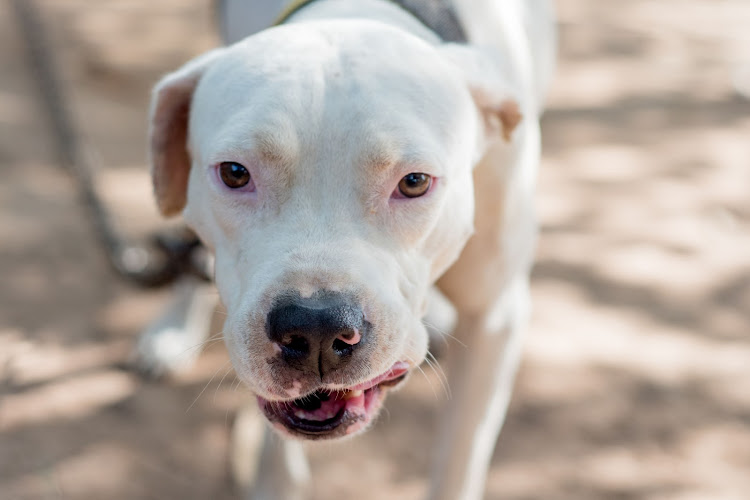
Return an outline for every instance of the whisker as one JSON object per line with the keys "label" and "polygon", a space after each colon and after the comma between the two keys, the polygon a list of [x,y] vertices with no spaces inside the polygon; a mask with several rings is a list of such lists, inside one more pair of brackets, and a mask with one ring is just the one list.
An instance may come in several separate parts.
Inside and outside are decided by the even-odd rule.
{"label": "whisker", "polygon": [[[383,405],[381,409],[381,416],[384,412],[386,414],[385,419],[386,423],[390,422],[391,418],[391,414],[388,408],[384,405]],[[379,417],[382,418],[384,417]]]}
{"label": "whisker", "polygon": [[436,375],[436,376],[441,387],[443,393],[447,399],[451,399],[449,397],[449,393],[446,387],[444,382],[437,372],[435,368],[429,359],[425,358],[425,362]]}
{"label": "whisker", "polygon": [[227,375],[231,372],[233,367],[230,364],[230,366],[224,374],[221,379],[214,392],[212,402],[215,403],[218,391]]}
{"label": "whisker", "polygon": [[428,350],[426,354],[425,360],[428,364],[433,370],[436,374],[440,380],[447,398],[450,399],[452,398],[452,391],[451,391],[447,376],[440,363],[434,355]]}
{"label": "whisker", "polygon": [[406,356],[407,360],[414,365],[419,372],[423,375],[429,386],[436,400],[438,399],[437,393],[434,388],[433,382],[421,367],[421,363],[419,364],[412,359],[408,356]]}
{"label": "whisker", "polygon": [[198,395],[186,410],[185,413],[188,413],[189,411],[195,404],[208,387],[220,370],[224,368],[230,361],[228,360],[217,369],[212,376]]}
{"label": "whisker", "polygon": [[447,338],[454,341],[464,348],[468,346],[459,339],[450,333],[443,330],[436,325],[431,323],[424,319],[422,319],[423,324],[429,327],[441,336],[441,340],[443,340],[446,345],[448,345]]}
{"label": "whisker", "polygon": [[428,349],[426,353],[426,358],[430,359],[439,370],[440,372],[441,377],[447,384],[447,376],[440,363],[436,356]]}
{"label": "whisker", "polygon": [[233,384],[233,392],[236,392],[239,388],[242,382],[240,378],[238,376]]}

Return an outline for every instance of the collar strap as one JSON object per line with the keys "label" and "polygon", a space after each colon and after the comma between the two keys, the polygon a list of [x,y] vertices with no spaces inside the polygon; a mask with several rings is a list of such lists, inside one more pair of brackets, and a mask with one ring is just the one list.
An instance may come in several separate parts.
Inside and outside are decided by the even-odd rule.
{"label": "collar strap", "polygon": [[[467,42],[464,30],[452,4],[451,0],[389,0],[411,14],[428,28],[440,36],[445,42]],[[316,0],[292,0],[277,19],[274,25],[282,24],[298,11]]]}
{"label": "collar strap", "polygon": [[298,11],[314,1],[316,0],[293,0],[286,6],[276,19],[272,26],[277,26],[284,23],[293,15]]}

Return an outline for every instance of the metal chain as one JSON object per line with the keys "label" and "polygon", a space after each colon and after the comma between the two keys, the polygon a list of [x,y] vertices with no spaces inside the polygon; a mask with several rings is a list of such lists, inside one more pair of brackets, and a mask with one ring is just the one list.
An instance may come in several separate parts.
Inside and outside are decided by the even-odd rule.
{"label": "metal chain", "polygon": [[110,264],[118,274],[141,286],[148,287],[160,286],[173,282],[182,274],[193,274],[210,280],[212,260],[195,234],[187,229],[154,235],[146,242],[135,244],[127,241],[115,228],[106,206],[97,192],[94,181],[94,171],[93,151],[83,140],[65,92],[63,81],[60,76],[41,16],[33,0],[11,0],[27,49],[27,56],[38,83],[40,95],[52,126],[60,161],[76,182],[80,199],[86,210],[95,233]]}

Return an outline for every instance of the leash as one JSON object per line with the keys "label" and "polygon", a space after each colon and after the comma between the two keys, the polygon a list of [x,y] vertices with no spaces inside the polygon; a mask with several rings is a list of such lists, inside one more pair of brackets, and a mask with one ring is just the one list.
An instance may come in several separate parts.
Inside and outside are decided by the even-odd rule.
{"label": "leash", "polygon": [[27,50],[27,56],[39,86],[38,90],[52,127],[61,164],[76,182],[79,198],[85,209],[104,253],[111,267],[121,276],[142,287],[156,287],[168,284],[185,274],[192,274],[210,281],[211,258],[195,234],[187,228],[153,235],[145,242],[135,243],[128,241],[115,227],[105,204],[99,195],[94,182],[95,173],[93,151],[82,139],[73,111],[70,107],[49,41],[46,37],[45,26],[33,0],[11,0]]}

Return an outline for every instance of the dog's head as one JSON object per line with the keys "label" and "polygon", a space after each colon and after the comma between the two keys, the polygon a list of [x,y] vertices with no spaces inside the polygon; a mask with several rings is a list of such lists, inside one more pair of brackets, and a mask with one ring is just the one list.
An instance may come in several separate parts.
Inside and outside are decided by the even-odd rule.
{"label": "dog's head", "polygon": [[257,396],[265,415],[285,433],[306,438],[338,437],[363,429],[376,414],[387,388],[396,385],[427,353],[427,334],[421,320],[425,312],[428,289],[457,257],[473,231],[473,168],[490,138],[510,133],[518,117],[500,81],[479,81],[477,64],[466,64],[461,47],[435,47],[417,38],[375,22],[334,21],[283,26],[265,31],[238,44],[210,52],[164,78],[155,89],[152,111],[151,140],[154,185],[159,207],[166,216],[179,211],[216,255],[216,284],[228,313],[224,334],[236,372]]}

